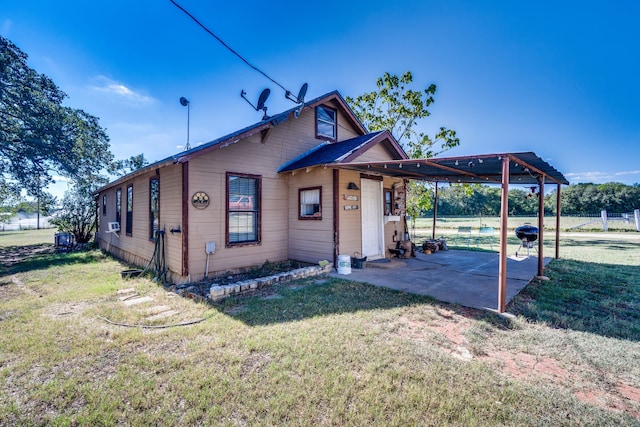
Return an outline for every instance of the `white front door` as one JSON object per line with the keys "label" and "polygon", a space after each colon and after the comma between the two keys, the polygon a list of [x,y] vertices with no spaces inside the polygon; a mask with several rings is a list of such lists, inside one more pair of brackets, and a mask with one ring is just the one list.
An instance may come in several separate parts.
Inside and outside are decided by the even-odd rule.
{"label": "white front door", "polygon": [[382,182],[369,179],[361,179],[361,207],[362,229],[362,253],[370,259],[374,259],[384,257],[382,197]]}

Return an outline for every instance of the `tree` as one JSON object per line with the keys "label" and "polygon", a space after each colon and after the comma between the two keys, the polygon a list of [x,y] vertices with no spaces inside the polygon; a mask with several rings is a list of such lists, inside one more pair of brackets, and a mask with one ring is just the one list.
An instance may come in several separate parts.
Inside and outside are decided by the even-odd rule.
{"label": "tree", "polygon": [[96,205],[91,186],[87,185],[80,185],[76,184],[71,190],[66,192],[62,202],[62,208],[50,222],[58,227],[59,231],[68,232],[74,235],[75,243],[82,244],[89,242],[97,226]]}
{"label": "tree", "polygon": [[[441,126],[433,139],[425,133],[416,130],[420,120],[429,117],[431,114],[428,109],[435,101],[436,85],[431,83],[426,89],[417,91],[407,88],[413,81],[412,73],[408,71],[399,77],[386,72],[375,82],[378,90],[360,95],[355,98],[347,97],[346,101],[360,120],[370,131],[389,130],[411,158],[424,158],[433,157],[459,145],[459,139],[454,131]],[[439,149],[434,148],[437,142],[441,143]]]}
{"label": "tree", "polygon": [[[27,65],[27,55],[6,38],[0,36],[0,188],[4,191],[0,198],[4,198],[10,193],[16,194],[25,189],[32,195],[53,181],[53,172],[80,181],[90,180],[112,161],[113,156],[109,150],[108,137],[104,129],[99,126],[97,118],[81,110],[61,105],[66,96],[47,76],[38,73]],[[38,190],[31,185],[38,184]]]}
{"label": "tree", "polygon": [[[432,115],[428,109],[435,101],[436,85],[432,83],[425,90],[414,90],[407,87],[413,82],[412,72],[408,71],[399,77],[387,72],[376,81],[377,90],[360,95],[355,98],[347,97],[346,101],[363,124],[370,131],[389,130],[398,142],[411,158],[426,158],[433,157],[459,145],[460,141],[455,131],[441,126],[433,138],[417,129],[422,120]],[[423,211],[432,208],[432,193],[430,187],[423,182],[410,181],[407,198],[407,213],[414,218]],[[435,147],[437,143],[441,143],[439,147]]]}
{"label": "tree", "polygon": [[[632,186],[618,183],[594,184],[590,183],[581,183],[571,185],[561,191],[561,210],[563,214],[573,215],[596,214],[603,210],[619,213],[627,213],[640,208],[640,185],[636,184]],[[555,198],[556,190],[554,190],[551,196],[546,197],[553,200],[553,208],[555,211]]]}
{"label": "tree", "polygon": [[128,159],[122,160],[117,160],[111,163],[109,168],[109,172],[114,175],[124,175],[134,171],[148,165],[149,161],[145,158],[143,153],[133,156]]}

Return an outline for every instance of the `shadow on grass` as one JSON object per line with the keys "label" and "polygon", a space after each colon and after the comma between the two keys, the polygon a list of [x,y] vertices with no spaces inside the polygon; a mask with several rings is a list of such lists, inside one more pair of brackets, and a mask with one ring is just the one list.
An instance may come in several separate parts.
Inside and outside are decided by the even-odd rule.
{"label": "shadow on grass", "polygon": [[638,245],[636,242],[630,241],[629,242],[619,241],[612,242],[611,240],[602,239],[602,240],[595,239],[589,240],[581,240],[569,238],[562,238],[562,246],[569,248],[575,246],[590,246],[597,247],[603,249],[621,251],[638,251]]}
{"label": "shadow on grass", "polygon": [[41,245],[19,246],[0,248],[0,276],[46,269],[52,267],[67,265],[97,262],[104,259],[104,255],[99,251],[94,250],[77,252],[61,253],[54,253],[52,245],[48,244],[39,244]]}
{"label": "shadow on grass", "polygon": [[550,281],[533,281],[510,302],[507,311],[537,322],[543,322],[553,327],[593,333],[603,336],[640,341],[640,267],[611,264],[602,264],[570,260],[557,260],[550,263],[545,271]]}
{"label": "shadow on grass", "polygon": [[352,281],[333,278],[311,278],[300,281],[276,286],[269,289],[269,293],[261,295],[230,298],[220,303],[214,305],[217,309],[251,326],[264,325],[296,321],[315,317],[345,313],[352,313],[364,310],[386,309],[419,304],[436,304],[436,300],[430,297],[415,295]]}
{"label": "shadow on grass", "polygon": [[212,305],[219,311],[250,326],[259,326],[300,321],[317,317],[364,311],[382,310],[422,305],[431,306],[437,314],[445,317],[442,313],[451,312],[472,319],[482,321],[496,328],[509,329],[513,327],[511,319],[500,316],[490,311],[464,307],[454,304],[440,302],[429,296],[417,295],[358,282],[335,278],[310,278],[295,282],[274,286],[265,293],[253,296],[237,296]]}

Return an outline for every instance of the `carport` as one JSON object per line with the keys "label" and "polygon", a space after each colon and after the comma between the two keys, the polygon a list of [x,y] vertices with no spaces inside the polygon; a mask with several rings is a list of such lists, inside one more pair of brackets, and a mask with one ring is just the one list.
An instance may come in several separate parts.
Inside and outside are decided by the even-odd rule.
{"label": "carport", "polygon": [[507,285],[507,229],[509,184],[524,185],[538,188],[539,199],[538,210],[538,244],[539,252],[538,256],[537,275],[542,277],[544,265],[544,197],[546,184],[557,184],[557,198],[555,259],[559,258],[559,245],[561,186],[570,184],[566,178],[548,163],[532,152],[521,152],[517,153],[487,154],[480,155],[440,158],[398,160],[379,162],[361,162],[340,164],[341,168],[388,175],[404,179],[429,181],[435,184],[435,194],[436,200],[433,219],[433,235],[435,239],[435,226],[437,214],[437,195],[439,183],[501,184],[500,232],[498,280],[498,312],[503,313],[506,307]]}

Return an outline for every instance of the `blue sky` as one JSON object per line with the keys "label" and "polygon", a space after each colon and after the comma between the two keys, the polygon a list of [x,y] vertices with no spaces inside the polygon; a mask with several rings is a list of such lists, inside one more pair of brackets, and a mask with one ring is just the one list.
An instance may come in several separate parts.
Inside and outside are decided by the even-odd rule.
{"label": "blue sky", "polygon": [[[457,130],[462,144],[447,155],[461,155],[501,152],[534,151],[563,173],[572,182],[640,182],[640,24],[640,3],[633,1],[600,2],[590,1],[519,2],[511,1],[333,1],[316,2],[254,1],[219,2],[192,0],[177,1],[243,56],[295,93],[305,81],[309,84],[307,100],[336,89],[348,97],[375,89],[375,79],[387,71],[398,75],[409,69],[421,88],[435,82],[438,91],[424,130],[433,134],[441,125]],[[240,61],[167,0],[113,1],[72,1],[24,0],[4,3],[0,11],[0,32],[29,55],[29,65],[48,76],[69,95],[65,103],[99,117],[111,139],[112,151],[118,159],[142,153],[152,162],[179,152],[186,141],[187,109],[178,102],[182,95],[191,101],[190,145],[206,142],[260,120],[261,114],[251,109],[239,95],[243,88],[254,102],[262,89],[270,87],[269,114],[293,107],[278,87]]]}

